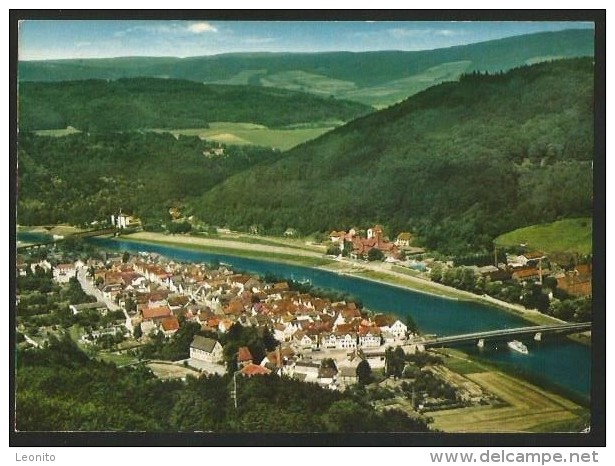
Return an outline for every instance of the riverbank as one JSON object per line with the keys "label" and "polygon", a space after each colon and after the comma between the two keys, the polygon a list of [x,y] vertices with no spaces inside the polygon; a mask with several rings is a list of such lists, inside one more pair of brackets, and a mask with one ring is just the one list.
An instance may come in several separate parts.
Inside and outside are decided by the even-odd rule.
{"label": "riverbank", "polygon": [[553,386],[545,386],[544,381],[539,383],[499,365],[472,357],[461,351],[453,349],[442,349],[437,352],[443,356],[445,366],[497,397],[499,403],[432,412],[428,414],[434,419],[434,427],[447,432],[461,433],[512,432],[579,432],[590,425],[588,405],[589,400],[579,400]]}
{"label": "riverbank", "polygon": [[[541,313],[535,310],[529,310],[520,305],[508,303],[486,295],[478,295],[430,281],[421,277],[395,271],[392,264],[381,262],[361,262],[343,258],[334,259],[325,257],[322,253],[303,248],[236,240],[232,238],[209,238],[148,232],[139,232],[121,236],[122,240],[174,246],[210,252],[311,267],[339,274],[401,288],[443,298],[487,304],[517,315],[529,323],[539,325],[565,323],[561,320]],[[587,344],[588,337],[574,340]]]}
{"label": "riverbank", "polygon": [[243,257],[310,267],[318,267],[332,262],[332,260],[324,257],[321,253],[297,248],[245,242],[228,239],[208,238],[180,235],[173,235],[150,232],[138,232],[120,236],[120,240],[173,246],[213,253],[233,255]]}

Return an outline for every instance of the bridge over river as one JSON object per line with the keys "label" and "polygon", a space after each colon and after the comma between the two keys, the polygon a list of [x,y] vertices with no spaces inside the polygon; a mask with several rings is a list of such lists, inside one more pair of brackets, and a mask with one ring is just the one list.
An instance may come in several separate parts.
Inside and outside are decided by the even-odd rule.
{"label": "bridge over river", "polygon": [[478,332],[460,335],[436,337],[432,339],[425,340],[422,344],[425,348],[450,346],[471,343],[475,343],[480,346],[486,341],[508,341],[525,337],[532,337],[536,340],[540,340],[544,334],[567,334],[578,333],[591,330],[591,322],[585,322],[583,323],[568,323],[522,327]]}
{"label": "bridge over river", "polygon": [[20,252],[33,249],[37,249],[44,246],[54,245],[60,242],[65,241],[70,238],[75,239],[114,234],[118,231],[116,228],[106,228],[102,229],[99,229],[83,231],[67,235],[63,237],[52,237],[50,236],[48,240],[38,241],[35,243],[16,246],[17,251]]}

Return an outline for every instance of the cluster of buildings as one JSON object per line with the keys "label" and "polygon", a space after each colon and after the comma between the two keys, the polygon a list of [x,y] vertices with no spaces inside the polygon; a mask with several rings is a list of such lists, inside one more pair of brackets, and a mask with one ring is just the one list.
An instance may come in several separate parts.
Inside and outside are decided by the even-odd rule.
{"label": "cluster of buildings", "polygon": [[[178,263],[154,254],[141,253],[125,262],[118,256],[103,262],[91,261],[81,266],[87,269],[87,281],[96,288],[105,301],[115,303],[128,314],[132,328],[140,326],[144,338],[158,331],[170,338],[180,327],[180,319],[197,322],[202,329],[219,335],[225,333],[234,325],[268,328],[280,345],[279,349],[260,361],[256,361],[244,351],[245,360],[238,361],[245,375],[254,375],[279,370],[286,370],[300,378],[322,382],[322,374],[332,372],[332,367],[322,372],[317,362],[327,351],[337,352],[346,360],[359,354],[370,353],[380,361],[384,353],[383,346],[389,344],[402,344],[408,339],[408,330],[405,324],[391,315],[380,314],[371,316],[361,310],[352,302],[337,302],[292,290],[286,282],[268,283],[255,276],[237,273],[224,266],[214,269],[201,264]],[[196,336],[190,347],[190,356],[192,361],[219,365],[222,361],[222,347],[216,339]],[[68,276],[75,273],[77,264],[66,264],[57,268]],[[348,369],[344,369],[347,381],[351,379]]]}
{"label": "cluster of buildings", "polygon": [[376,225],[366,230],[365,237],[361,236],[354,227],[348,231],[333,231],[329,234],[329,238],[333,245],[338,245],[342,251],[347,244],[351,244],[350,258],[367,260],[370,250],[375,249],[379,250],[387,258],[398,260],[401,256],[401,249],[409,248],[412,240],[411,234],[407,232],[401,232],[393,243],[384,234],[384,228],[380,225]]}

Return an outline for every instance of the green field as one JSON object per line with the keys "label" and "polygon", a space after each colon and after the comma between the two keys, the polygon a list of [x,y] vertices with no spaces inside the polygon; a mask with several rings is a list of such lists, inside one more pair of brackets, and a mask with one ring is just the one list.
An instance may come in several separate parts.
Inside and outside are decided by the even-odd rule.
{"label": "green field", "polygon": [[260,78],[260,82],[264,86],[280,88],[297,91],[307,92],[324,95],[336,95],[356,89],[356,85],[354,82],[333,78],[318,74],[305,72],[300,70],[291,70],[269,75]]}
{"label": "green field", "polygon": [[306,141],[313,139],[333,129],[333,126],[286,129],[270,129],[265,126],[251,123],[214,122],[210,124],[208,128],[170,129],[154,129],[153,132],[169,132],[175,135],[197,136],[201,138],[231,145],[255,145],[275,148],[281,150],[287,150]]}
{"label": "green field", "polygon": [[373,106],[379,109],[399,102],[430,87],[445,81],[456,81],[465,72],[470,68],[472,62],[468,60],[451,62],[432,67],[422,72],[403,79],[396,80],[377,86],[364,88],[341,93],[335,97],[355,101]]}
{"label": "green field", "polygon": [[534,225],[518,229],[502,235],[495,239],[495,244],[501,247],[511,247],[525,245],[529,248],[538,250],[548,253],[578,253],[583,255],[592,254],[592,218],[577,218],[562,220],[547,224]]}
{"label": "green field", "polygon": [[[360,88],[352,81],[336,79],[321,75],[298,70],[288,71],[260,77],[261,85],[324,95],[330,95],[336,98],[355,101],[378,108],[383,108],[401,101],[417,93],[441,82],[457,80],[461,74],[470,69],[472,62],[468,59],[440,64],[408,77],[391,81],[374,86]],[[232,78],[233,82],[242,83],[254,75],[262,72],[262,70],[250,70],[244,74],[238,74]]]}

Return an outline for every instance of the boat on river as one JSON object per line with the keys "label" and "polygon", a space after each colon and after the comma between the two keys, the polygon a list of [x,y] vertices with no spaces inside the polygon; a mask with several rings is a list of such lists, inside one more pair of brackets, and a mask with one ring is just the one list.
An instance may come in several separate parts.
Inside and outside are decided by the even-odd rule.
{"label": "boat on river", "polygon": [[521,342],[517,340],[513,340],[513,341],[508,342],[508,347],[515,351],[519,352],[523,354],[528,354],[528,350],[526,345]]}

